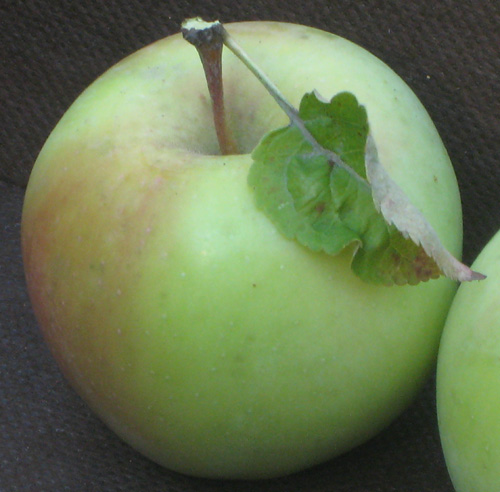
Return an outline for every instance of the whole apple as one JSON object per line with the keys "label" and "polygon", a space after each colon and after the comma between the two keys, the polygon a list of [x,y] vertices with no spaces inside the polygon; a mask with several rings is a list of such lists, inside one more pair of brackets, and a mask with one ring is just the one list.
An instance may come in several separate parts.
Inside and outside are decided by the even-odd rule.
{"label": "whole apple", "polygon": [[[286,116],[251,73],[228,51],[223,54],[226,114],[240,153],[220,156],[213,124],[211,104],[197,51],[177,34],[143,49],[117,64],[88,88],[69,109],[47,141],[35,165],[26,194],[22,225],[22,244],[28,287],[36,315],[47,342],[66,377],[93,409],[124,440],[155,461],[180,472],[204,477],[261,478],[288,474],[337,456],[372,437],[387,425],[412,401],[434,364],[440,335],[457,284],[445,278],[407,287],[380,287],[361,282],[350,270],[352,250],[333,257],[307,249],[283,237],[255,205],[247,180],[252,150],[265,133],[287,123]],[[341,91],[350,91],[365,105],[381,162],[436,229],[446,247],[459,257],[462,239],[460,198],[451,162],[431,120],[413,92],[390,68],[365,50],[337,36],[304,26],[267,22],[227,24],[227,30],[271,78],[292,103],[297,105],[304,93],[316,89],[327,99]]]}
{"label": "whole apple", "polygon": [[444,329],[442,343],[439,351],[437,381],[437,397],[439,424],[443,449],[450,474],[457,492],[496,492],[500,490],[500,232],[494,236],[473,264],[488,276],[483,282],[461,286],[453,303]]}

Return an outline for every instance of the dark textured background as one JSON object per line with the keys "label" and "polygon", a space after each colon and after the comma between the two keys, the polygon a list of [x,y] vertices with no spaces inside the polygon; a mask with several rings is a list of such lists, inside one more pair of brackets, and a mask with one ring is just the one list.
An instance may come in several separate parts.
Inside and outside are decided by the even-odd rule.
{"label": "dark textured background", "polygon": [[228,21],[247,20],[279,20],[306,24],[334,32],[360,44],[388,63],[416,92],[434,120],[454,163],[463,199],[465,240],[464,259],[469,263],[500,226],[500,165],[497,158],[500,153],[500,3],[496,0],[425,0],[402,2],[398,0],[369,0],[257,1],[240,4],[230,0],[158,1],[89,0],[82,2],[55,0],[2,1],[0,7],[0,103],[2,123],[0,154],[0,491],[149,491],[208,491],[409,492],[452,492],[441,452],[435,414],[434,385],[432,379],[415,403],[395,423],[375,439],[347,455],[303,473],[275,481],[234,483],[193,479],[169,472],[141,457],[112,434],[86,407],[62,378],[39,333],[25,291],[19,245],[20,219],[24,186],[39,149],[64,111],[84,88],[113,63],[142,46],[177,31],[183,18],[196,15]]}

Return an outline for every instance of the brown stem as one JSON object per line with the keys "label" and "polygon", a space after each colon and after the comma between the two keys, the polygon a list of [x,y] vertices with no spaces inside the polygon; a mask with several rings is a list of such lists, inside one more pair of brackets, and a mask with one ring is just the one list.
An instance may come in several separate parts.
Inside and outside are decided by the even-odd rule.
{"label": "brown stem", "polygon": [[212,105],[214,123],[221,154],[228,155],[237,153],[237,147],[228,127],[225,114],[223,93],[222,62],[223,36],[220,23],[217,23],[208,28],[200,29],[187,28],[182,30],[183,37],[197,48],[205,74]]}

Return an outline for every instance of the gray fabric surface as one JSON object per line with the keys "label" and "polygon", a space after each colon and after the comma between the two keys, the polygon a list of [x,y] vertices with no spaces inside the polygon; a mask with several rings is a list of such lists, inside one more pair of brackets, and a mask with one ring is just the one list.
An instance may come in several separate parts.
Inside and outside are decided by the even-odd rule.
{"label": "gray fabric surface", "polygon": [[500,166],[498,162],[500,135],[499,75],[500,71],[500,7],[497,1],[473,0],[424,0],[417,2],[362,0],[356,2],[317,0],[307,2],[258,0],[244,5],[225,0],[167,2],[150,0],[66,2],[62,0],[3,1],[0,7],[0,44],[3,50],[0,75],[0,102],[2,109],[2,138],[0,153],[0,491],[201,491],[292,491],[452,492],[439,443],[435,411],[434,382],[432,378],[416,402],[382,434],[349,454],[305,472],[278,480],[239,483],[193,479],[170,472],[143,458],[116,437],[93,414],[65,382],[41,338],[25,290],[19,244],[19,238],[23,188],[37,154],[50,131],[78,94],[109,66],[141,46],[177,31],[183,18],[196,15],[227,21],[269,19],[307,24],[339,34],[367,48],[391,66],[414,89],[434,119],[454,164],[462,195],[464,212],[464,258],[469,264],[500,225]]}

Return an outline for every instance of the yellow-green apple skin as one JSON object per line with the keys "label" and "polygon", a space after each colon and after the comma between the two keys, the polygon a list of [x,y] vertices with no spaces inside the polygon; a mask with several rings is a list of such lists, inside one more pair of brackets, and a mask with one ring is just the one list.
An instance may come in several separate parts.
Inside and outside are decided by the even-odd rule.
{"label": "yellow-green apple skin", "polygon": [[488,276],[484,281],[461,285],[453,302],[444,330],[438,360],[437,385],[437,397],[439,425],[443,449],[450,475],[457,492],[500,492],[500,231],[487,245],[475,261],[472,267]]}
{"label": "yellow-green apple skin", "polygon": [[[177,34],[144,48],[116,65],[89,87],[68,110],[44,146],[34,168],[26,194],[22,224],[22,241],[27,282],[34,310],[45,337],[66,378],[95,411],[124,440],[155,461],[180,472],[204,477],[263,478],[288,474],[327,460],[369,439],[390,423],[412,400],[435,363],[439,338],[456,285],[445,278],[410,287],[384,287],[365,284],[350,271],[351,250],[335,257],[311,251],[282,236],[256,206],[247,182],[252,150],[264,133],[287,123],[286,117],[250,72],[228,51],[222,55],[228,120],[239,147],[240,155],[220,156],[205,79],[197,51]],[[435,227],[445,245],[457,256],[461,254],[462,232],[460,200],[453,168],[434,126],[416,96],[394,72],[367,51],[339,37],[307,27],[267,22],[227,24],[233,37],[263,69],[296,107],[305,92],[316,89],[327,99],[341,91],[352,91],[366,108],[383,165]]]}

